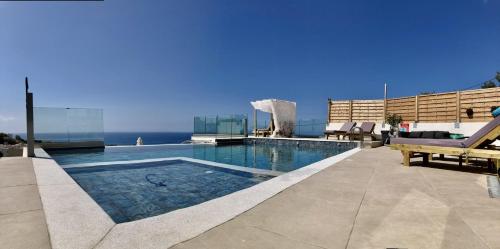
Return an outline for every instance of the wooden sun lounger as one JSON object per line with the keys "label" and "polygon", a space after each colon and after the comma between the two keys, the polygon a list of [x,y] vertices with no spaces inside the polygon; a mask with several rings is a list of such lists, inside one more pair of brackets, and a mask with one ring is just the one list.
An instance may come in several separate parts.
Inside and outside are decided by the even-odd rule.
{"label": "wooden sun lounger", "polygon": [[261,136],[265,137],[269,136],[273,133],[274,129],[274,123],[272,119],[271,120],[269,124],[268,128],[262,129],[255,129],[254,131],[256,137]]}
{"label": "wooden sun lounger", "polygon": [[355,127],[356,123],[357,122],[345,122],[339,130],[328,130],[324,132],[327,140],[329,137],[330,136],[337,136],[337,139],[340,139],[341,134],[343,137],[344,138],[346,134],[352,130]]}
{"label": "wooden sun lounger", "polygon": [[410,158],[414,156],[418,153],[422,155],[425,165],[434,154],[448,155],[468,158],[470,157],[477,158],[482,158],[490,160],[495,163],[497,173],[499,173],[500,167],[500,151],[496,150],[488,149],[488,145],[490,144],[500,137],[500,116],[498,116],[470,137],[464,140],[442,139],[420,139],[398,138],[391,139],[391,148],[402,152],[403,156],[403,165],[408,166],[410,165]]}
{"label": "wooden sun lounger", "polygon": [[[373,122],[363,122],[360,127],[361,128],[363,132],[362,136],[370,136],[373,134],[375,126],[375,123]],[[356,139],[356,138],[360,139],[360,137],[359,130],[354,130],[354,127],[353,129],[346,133],[345,136]]]}
{"label": "wooden sun lounger", "polygon": [[271,129],[256,129],[255,132],[255,136],[261,136],[266,137],[271,135],[272,133]]}

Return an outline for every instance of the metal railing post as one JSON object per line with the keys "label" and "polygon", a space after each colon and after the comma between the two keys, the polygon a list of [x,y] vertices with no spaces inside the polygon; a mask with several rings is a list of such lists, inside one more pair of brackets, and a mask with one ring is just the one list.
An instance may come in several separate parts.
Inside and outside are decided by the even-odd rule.
{"label": "metal railing post", "polygon": [[215,136],[218,137],[218,132],[219,134],[218,129],[218,121],[219,123],[218,119],[218,115],[216,115],[215,122],[216,120],[215,125]]}
{"label": "metal railing post", "polygon": [[26,76],[25,80],[25,84],[26,104],[26,108],[27,130],[27,153],[28,157],[35,157],[34,146],[34,133],[33,102],[33,95],[29,90],[28,78]]}

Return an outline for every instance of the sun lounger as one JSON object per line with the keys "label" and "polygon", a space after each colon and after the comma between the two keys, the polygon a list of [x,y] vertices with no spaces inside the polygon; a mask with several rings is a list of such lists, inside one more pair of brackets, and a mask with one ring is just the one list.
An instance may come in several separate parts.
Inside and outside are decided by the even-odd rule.
{"label": "sun lounger", "polygon": [[267,128],[269,129],[256,129],[255,132],[255,136],[259,136],[266,137],[271,135],[272,133],[271,129]]}
{"label": "sun lounger", "polygon": [[261,136],[266,137],[271,136],[274,130],[274,123],[272,119],[271,118],[268,128],[262,129],[255,129],[255,135],[256,137]]}
{"label": "sun lounger", "polygon": [[[373,122],[363,122],[360,127],[363,132],[362,136],[371,136],[373,132],[375,127],[375,123]],[[353,129],[346,133],[346,136],[353,138],[359,137],[359,130]]]}
{"label": "sun lounger", "polygon": [[328,140],[329,136],[337,136],[337,140],[338,138],[339,140],[341,135],[344,136],[354,128],[356,124],[356,122],[346,122],[339,130],[325,131],[326,140],[327,138]]}
{"label": "sun lounger", "polygon": [[410,163],[410,159],[414,154],[419,153],[423,156],[424,164],[427,163],[432,154],[442,154],[463,157],[472,157],[483,158],[494,161],[497,166],[497,171],[499,170],[500,164],[500,151],[488,149],[486,148],[500,136],[500,116],[498,116],[470,137],[466,139],[459,140],[447,139],[423,139],[401,138],[391,138],[391,146],[393,149],[400,150],[403,154],[403,164],[408,167]]}

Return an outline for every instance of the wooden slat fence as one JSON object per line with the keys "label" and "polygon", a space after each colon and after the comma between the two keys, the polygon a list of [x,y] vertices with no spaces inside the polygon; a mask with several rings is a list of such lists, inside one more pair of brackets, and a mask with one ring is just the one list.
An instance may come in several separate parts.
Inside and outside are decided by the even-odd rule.
{"label": "wooden slat fence", "polygon": [[[333,123],[340,123],[350,121],[366,121],[383,122],[385,115],[392,113],[402,116],[403,121],[412,122],[424,122],[428,123],[447,122],[484,122],[492,119],[490,110],[492,106],[500,106],[500,87],[495,88],[482,89],[443,93],[396,98],[375,100],[351,100],[335,101],[330,99],[328,107],[329,111],[328,120]],[[467,108],[472,108],[473,112],[473,116],[469,117],[466,112]]]}
{"label": "wooden slat fence", "polygon": [[[403,97],[401,98],[387,99],[387,105],[386,112],[389,113],[397,114],[401,116],[402,116],[403,120],[415,120],[415,110],[416,110],[415,106],[416,97]],[[384,120],[383,116],[382,118],[382,122]]]}

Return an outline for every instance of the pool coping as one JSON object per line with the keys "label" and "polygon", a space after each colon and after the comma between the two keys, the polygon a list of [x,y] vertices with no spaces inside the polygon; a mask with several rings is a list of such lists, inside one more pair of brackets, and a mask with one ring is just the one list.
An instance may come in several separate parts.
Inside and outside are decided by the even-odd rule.
{"label": "pool coping", "polygon": [[156,216],[130,222],[116,224],[94,200],[42,149],[37,149],[37,154],[44,157],[38,158],[33,158],[33,164],[51,241],[53,248],[80,248],[84,249],[97,248],[167,248],[194,237],[239,215],[293,185],[311,176],[360,151],[358,147],[311,164],[290,172],[282,174],[259,184],[200,204]]}

